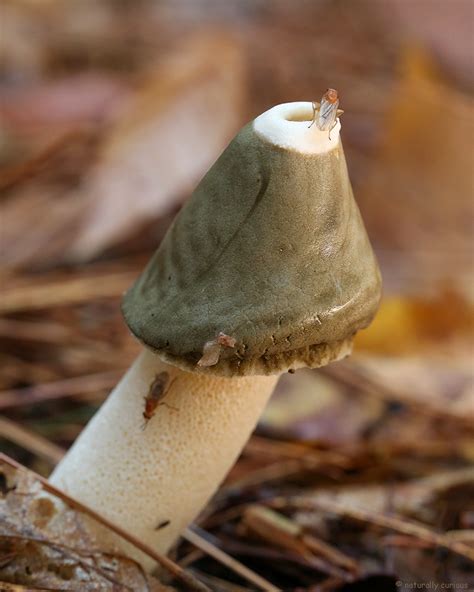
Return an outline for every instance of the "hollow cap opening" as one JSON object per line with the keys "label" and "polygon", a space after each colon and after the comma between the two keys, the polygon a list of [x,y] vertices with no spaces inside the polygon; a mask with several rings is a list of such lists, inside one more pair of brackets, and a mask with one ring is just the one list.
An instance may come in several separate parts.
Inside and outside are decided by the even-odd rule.
{"label": "hollow cap opening", "polygon": [[311,125],[313,118],[313,107],[312,102],[303,102],[284,103],[273,107],[256,118],[253,123],[254,130],[262,139],[274,145],[306,154],[321,154],[332,150],[337,147],[340,141],[341,122],[337,119],[334,127],[330,132],[319,130],[316,125]]}

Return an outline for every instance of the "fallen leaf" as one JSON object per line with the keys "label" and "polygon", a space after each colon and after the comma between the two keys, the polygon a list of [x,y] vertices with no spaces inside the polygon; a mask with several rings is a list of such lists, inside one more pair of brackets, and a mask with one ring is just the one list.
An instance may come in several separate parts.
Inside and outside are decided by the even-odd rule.
{"label": "fallen leaf", "polygon": [[158,218],[167,212],[190,191],[216,158],[236,131],[241,121],[242,92],[244,87],[242,55],[239,45],[230,38],[214,34],[206,34],[190,39],[159,64],[135,99],[121,115],[106,141],[95,168],[87,180],[85,190],[88,213],[79,236],[72,249],[73,257],[80,259],[89,259],[111,245],[128,237],[133,230],[138,228],[149,220]]}
{"label": "fallen leaf", "polygon": [[357,193],[362,211],[371,238],[378,249],[387,280],[386,289],[392,292],[431,293],[441,285],[446,285],[474,300],[472,266],[474,210],[472,199],[472,161],[474,130],[474,101],[471,96],[459,90],[439,73],[431,58],[420,50],[408,49],[401,64],[402,76],[393,93],[392,104],[383,127],[381,144],[366,185]]}
{"label": "fallen leaf", "polygon": [[71,508],[58,512],[54,497],[44,491],[38,481],[27,471],[12,468],[2,463],[0,469],[3,484],[0,499],[0,557],[0,578],[7,582],[31,586],[64,590],[78,590],[78,586],[85,592],[113,592],[118,589],[139,592],[172,592],[174,588],[162,585],[158,580],[150,576],[133,560],[98,548],[96,542],[84,527],[82,514]]}

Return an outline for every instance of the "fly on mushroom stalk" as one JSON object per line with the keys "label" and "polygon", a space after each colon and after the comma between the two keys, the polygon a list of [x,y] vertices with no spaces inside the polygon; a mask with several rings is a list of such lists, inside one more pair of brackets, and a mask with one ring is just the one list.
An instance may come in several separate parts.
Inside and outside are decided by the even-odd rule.
{"label": "fly on mushroom stalk", "polygon": [[312,103],[313,109],[313,118],[309,128],[316,122],[318,129],[322,131],[329,131],[329,140],[330,138],[330,134],[337,122],[337,117],[343,114],[344,110],[338,109],[339,103],[338,91],[329,87],[321,99],[321,103],[315,102]]}
{"label": "fly on mushroom stalk", "polygon": [[169,391],[174,381],[174,379],[170,381],[169,373],[165,371],[157,374],[150,386],[149,392],[145,398],[145,408],[143,412],[144,423],[143,424],[143,429],[145,429],[148,423],[153,417],[155,414],[157,409],[160,405],[164,405],[171,409],[177,411],[176,407],[173,407],[163,400]]}

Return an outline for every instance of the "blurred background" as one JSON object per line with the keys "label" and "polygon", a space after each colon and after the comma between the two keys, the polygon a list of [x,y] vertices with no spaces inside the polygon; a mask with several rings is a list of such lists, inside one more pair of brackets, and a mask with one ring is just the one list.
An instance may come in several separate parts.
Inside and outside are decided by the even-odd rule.
{"label": "blurred background", "polygon": [[[319,99],[328,86],[338,89],[343,110],[342,137],[355,194],[382,268],[385,293],[378,317],[370,328],[357,336],[354,357],[319,371],[301,371],[283,378],[260,426],[212,507],[220,515],[233,506],[296,492],[319,506],[319,512],[286,512],[292,520],[344,550],[358,562],[357,582],[382,577],[388,591],[397,577],[415,581],[468,582],[467,561],[446,543],[450,536],[472,550],[474,522],[473,255],[473,175],[474,3],[469,0],[72,0],[3,0],[1,7],[0,120],[0,431],[1,451],[46,476],[139,351],[120,316],[120,298],[158,245],[170,222],[205,172],[243,124],[279,102]],[[219,545],[286,590],[339,589],[350,581],[287,553],[271,541],[253,537],[251,520],[240,520],[238,511],[221,520],[209,511],[199,524],[220,539]],[[390,536],[371,522],[348,517],[330,505],[335,499],[350,507],[392,513],[401,520],[414,519],[447,538],[444,546],[394,530]],[[205,556],[193,557],[183,542],[176,554],[209,581],[232,581],[243,582]]]}

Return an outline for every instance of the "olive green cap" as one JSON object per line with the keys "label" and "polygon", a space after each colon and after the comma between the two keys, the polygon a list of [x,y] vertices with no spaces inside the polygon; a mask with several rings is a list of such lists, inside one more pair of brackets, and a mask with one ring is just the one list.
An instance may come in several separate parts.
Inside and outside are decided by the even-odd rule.
{"label": "olive green cap", "polygon": [[[168,362],[185,369],[225,376],[278,373],[301,366],[316,367],[324,365],[349,353],[354,334],[369,324],[377,309],[381,292],[380,273],[357,206],[354,200],[338,131],[323,150],[311,152],[260,131],[262,115],[240,131],[200,183],[169,229],[162,243],[142,274],[123,298],[123,313],[129,328],[140,341]],[[220,333],[226,337],[212,363],[202,363],[206,345],[216,342]],[[289,118],[283,125],[295,125],[304,138],[309,122]],[[315,129],[308,130],[307,134],[329,134]],[[311,113],[311,103],[297,103],[288,105],[306,105]]]}

